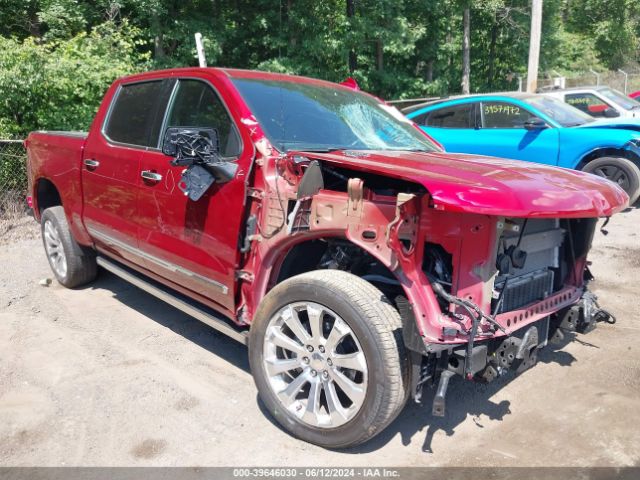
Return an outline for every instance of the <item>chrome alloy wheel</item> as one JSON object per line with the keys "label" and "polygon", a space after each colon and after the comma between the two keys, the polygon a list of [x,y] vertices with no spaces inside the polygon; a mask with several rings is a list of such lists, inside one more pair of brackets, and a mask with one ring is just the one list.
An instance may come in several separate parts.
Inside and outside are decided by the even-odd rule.
{"label": "chrome alloy wheel", "polygon": [[270,388],[284,407],[301,421],[311,426],[323,428],[333,428],[345,424],[357,414],[364,402],[367,388],[368,372],[366,359],[356,335],[346,322],[330,309],[314,302],[296,302],[284,306],[269,320],[264,341],[263,356],[263,365]]}
{"label": "chrome alloy wheel", "polygon": [[44,242],[47,255],[51,266],[59,278],[64,278],[67,273],[67,261],[63,246],[58,232],[54,224],[50,220],[46,220],[44,227]]}

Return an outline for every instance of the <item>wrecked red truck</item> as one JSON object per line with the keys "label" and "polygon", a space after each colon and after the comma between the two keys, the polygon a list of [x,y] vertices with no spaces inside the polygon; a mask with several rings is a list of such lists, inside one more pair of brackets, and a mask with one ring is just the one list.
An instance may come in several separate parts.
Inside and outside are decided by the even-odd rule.
{"label": "wrecked red truck", "polygon": [[589,174],[536,164],[443,152],[411,122],[376,98],[348,87],[308,78],[233,69],[193,68],[146,73],[119,79],[109,89],[88,132],[34,132],[26,139],[31,199],[36,218],[41,222],[44,247],[56,279],[70,289],[93,281],[100,266],[247,345],[251,368],[260,397],[275,419],[296,437],[327,447],[346,447],[365,442],[390,424],[410,397],[420,402],[424,386],[435,389],[432,414],[443,416],[449,379],[456,374],[469,381],[488,382],[512,370],[522,371],[536,364],[538,350],[568,331],[588,331],[599,321],[615,322],[588,290],[587,257],[598,218],[611,216],[627,206],[628,197],[616,184]]}

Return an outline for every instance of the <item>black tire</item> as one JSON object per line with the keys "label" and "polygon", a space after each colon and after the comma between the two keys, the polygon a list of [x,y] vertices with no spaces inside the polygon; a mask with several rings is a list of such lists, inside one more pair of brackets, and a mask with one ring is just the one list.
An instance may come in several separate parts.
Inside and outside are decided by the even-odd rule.
{"label": "black tire", "polygon": [[640,170],[637,165],[627,158],[619,157],[601,157],[593,160],[588,163],[583,167],[583,171],[603,177],[616,183],[626,192],[630,199],[629,205],[633,205],[640,196]]}
{"label": "black tire", "polygon": [[[378,289],[369,283],[347,272],[332,270],[318,270],[292,277],[274,287],[261,302],[254,318],[249,337],[249,356],[251,369],[260,397],[269,411],[282,426],[293,435],[308,442],[328,448],[344,448],[354,446],[369,440],[390,424],[401,411],[408,397],[409,385],[409,364],[402,340],[402,323],[398,312]],[[303,422],[284,407],[269,384],[263,361],[265,337],[270,320],[282,308],[295,302],[312,302],[332,310],[346,322],[357,338],[366,359],[368,380],[364,399],[358,412],[348,422],[336,427],[319,427]]]}
{"label": "black tire", "polygon": [[[95,279],[97,272],[96,256],[94,250],[79,245],[72,236],[62,205],[46,209],[41,215],[41,231],[46,255],[52,270],[58,282],[67,288],[74,288],[88,283]],[[56,240],[59,247],[55,247],[55,252],[63,251],[64,255],[57,254],[57,256],[52,253],[51,231],[47,231],[49,227],[53,228],[53,233],[57,236]]]}

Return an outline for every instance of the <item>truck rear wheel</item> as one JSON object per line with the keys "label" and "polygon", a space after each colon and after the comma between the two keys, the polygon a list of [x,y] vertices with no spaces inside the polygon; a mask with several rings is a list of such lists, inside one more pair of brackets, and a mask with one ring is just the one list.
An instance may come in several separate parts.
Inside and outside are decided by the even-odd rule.
{"label": "truck rear wheel", "polygon": [[591,161],[584,166],[583,171],[603,177],[616,183],[627,193],[630,199],[629,205],[633,205],[640,196],[640,170],[636,164],[626,158],[620,157],[601,157]]}
{"label": "truck rear wheel", "polygon": [[91,281],[97,276],[97,265],[94,251],[88,248],[80,246],[73,237],[69,228],[62,205],[46,209],[42,214],[41,221],[41,231],[46,254],[52,270],[59,283],[68,288],[78,287]]}
{"label": "truck rear wheel", "polygon": [[341,448],[357,445],[368,440],[384,429],[400,412],[407,399],[409,365],[402,341],[400,316],[380,291],[371,284],[349,273],[333,270],[318,270],[293,277],[277,285],[262,301],[255,315],[250,334],[249,353],[251,369],[262,401],[280,424],[296,437],[324,447]]}

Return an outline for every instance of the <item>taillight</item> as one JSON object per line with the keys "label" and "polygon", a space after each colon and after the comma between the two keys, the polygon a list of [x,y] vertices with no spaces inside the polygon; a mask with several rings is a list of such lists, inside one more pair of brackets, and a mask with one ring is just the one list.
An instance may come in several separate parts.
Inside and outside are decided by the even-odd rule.
{"label": "taillight", "polygon": [[33,209],[33,197],[30,195],[29,194],[26,198],[27,203],[29,208],[32,209]]}

